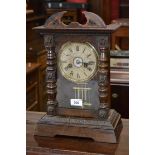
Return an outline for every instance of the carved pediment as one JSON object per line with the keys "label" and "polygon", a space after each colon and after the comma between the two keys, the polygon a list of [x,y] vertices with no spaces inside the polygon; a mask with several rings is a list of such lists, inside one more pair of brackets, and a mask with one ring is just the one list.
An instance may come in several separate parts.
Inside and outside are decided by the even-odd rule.
{"label": "carved pediment", "polygon": [[59,12],[54,14],[49,17],[45,23],[44,27],[45,26],[47,28],[77,28],[75,29],[82,28],[106,28],[106,25],[102,19],[102,18],[95,14],[91,12],[84,11],[82,12],[85,16],[86,20],[86,23],[85,24],[81,24],[78,22],[71,22],[71,23],[67,25],[63,23],[62,19],[63,15],[68,11],[61,11],[63,12]]}

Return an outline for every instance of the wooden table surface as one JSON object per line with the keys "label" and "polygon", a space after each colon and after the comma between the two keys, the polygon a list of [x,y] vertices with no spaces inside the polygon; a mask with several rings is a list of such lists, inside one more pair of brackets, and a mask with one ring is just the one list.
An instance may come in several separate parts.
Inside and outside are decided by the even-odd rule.
{"label": "wooden table surface", "polygon": [[[52,149],[38,146],[38,145],[35,140],[33,134],[34,136],[34,132],[37,121],[46,113],[42,112],[33,112],[27,111],[26,115],[26,141],[27,151],[27,155],[61,155],[59,154],[71,155],[73,154],[80,155],[100,155],[102,154],[83,152],[74,150],[57,149]],[[127,119],[122,119],[123,125],[123,129],[121,133],[119,144],[117,146],[116,150],[115,155],[129,155],[129,134],[128,130],[129,124],[129,120]],[[106,155],[108,154],[103,154],[102,155]]]}

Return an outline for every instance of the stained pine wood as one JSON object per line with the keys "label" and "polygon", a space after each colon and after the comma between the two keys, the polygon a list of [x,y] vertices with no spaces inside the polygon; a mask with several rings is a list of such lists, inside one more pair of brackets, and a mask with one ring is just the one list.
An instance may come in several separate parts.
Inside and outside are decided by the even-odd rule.
{"label": "stained pine wood", "polygon": [[[128,129],[129,125],[129,120],[127,119],[122,119],[123,125],[123,129],[120,136],[118,144],[114,144],[100,143],[101,144],[94,143],[90,145],[92,141],[89,139],[84,139],[80,138],[78,139],[62,137],[56,137],[55,139],[55,143],[51,145],[51,139],[46,139],[45,141],[44,136],[40,141],[40,142],[42,146],[38,145],[34,138],[34,133],[36,125],[36,123],[47,113],[41,112],[27,112],[26,115],[26,142],[27,150],[26,148],[27,155],[56,155],[60,154],[75,155],[113,155],[129,155],[129,133]],[[96,153],[96,149],[98,146],[100,150],[103,150],[99,153]],[[76,147],[80,148],[77,150],[74,148]],[[90,153],[90,151],[92,151],[95,153]],[[84,149],[88,149],[85,152]],[[73,147],[69,149],[68,148],[68,147]]]}
{"label": "stained pine wood", "polygon": [[[93,148],[91,147],[96,144],[97,153],[103,151],[103,149],[97,146],[104,142],[111,143],[117,143],[122,128],[121,117],[116,111],[110,109],[110,57],[109,53],[110,47],[110,36],[112,32],[116,30],[120,26],[114,24],[106,25],[102,18],[95,14],[91,12],[84,11],[83,14],[86,19],[86,23],[81,24],[78,22],[72,22],[67,25],[63,23],[62,18],[66,11],[62,11],[54,14],[49,17],[46,21],[44,25],[34,28],[37,31],[44,36],[44,41],[45,47],[47,51],[47,66],[46,70],[47,72],[46,76],[47,88],[47,115],[39,121],[36,129],[35,136],[39,144],[43,136],[47,138],[53,138],[51,145],[55,144],[56,141],[55,138],[56,135],[64,136],[68,136],[81,138],[89,138],[93,139],[96,143],[92,142],[86,147],[84,147],[84,151],[87,148]],[[95,76],[89,80],[91,89],[98,89],[98,93],[94,92],[91,94],[91,98],[92,108],[80,108],[80,113],[78,107],[73,113],[73,110],[69,110],[74,108],[68,105],[70,99],[75,95],[70,96],[71,91],[72,83],[66,80],[59,72],[58,66],[57,59],[61,50],[62,45],[67,42],[73,40],[76,42],[89,42],[97,51],[99,56],[98,59],[98,69]],[[68,149],[73,148],[70,143]],[[86,113],[85,109],[86,109],[90,112]],[[78,148],[78,145],[75,145],[75,148]],[[95,84],[90,83],[93,81]]]}
{"label": "stained pine wood", "polygon": [[[53,141],[55,136],[64,136],[78,138],[89,139],[93,140],[92,141],[91,145],[94,141],[97,142],[116,143],[118,142],[118,138],[122,129],[122,127],[121,116],[115,110],[111,109],[108,113],[105,119],[100,120],[102,119],[94,118],[95,119],[89,118],[70,117],[62,116],[52,116],[46,115],[40,119],[38,123],[37,124],[35,133],[36,141],[37,139],[39,144],[39,141],[40,137],[53,137]],[[101,143],[96,143],[99,144]]]}
{"label": "stained pine wood", "polygon": [[[44,25],[34,28],[38,32],[44,36],[45,47],[47,51],[47,78],[46,83],[47,81],[47,92],[48,96],[47,107],[47,115],[62,115],[67,114],[67,116],[74,115],[71,110],[68,115],[68,109],[66,108],[68,103],[67,102],[63,103],[66,110],[59,109],[60,105],[59,101],[63,99],[65,102],[65,99],[62,94],[61,99],[57,98],[56,100],[56,95],[58,96],[59,93],[62,92],[62,88],[57,91],[57,79],[61,77],[57,73],[57,63],[56,58],[58,54],[63,43],[73,40],[76,41],[89,42],[97,49],[99,55],[99,59],[98,72],[97,74],[98,78],[94,81],[97,82],[99,87],[98,88],[99,96],[94,94],[93,98],[99,98],[99,106],[94,110],[95,112],[91,114],[92,118],[95,113],[101,117],[104,117],[105,113],[105,109],[110,108],[110,80],[109,55],[110,34],[117,29],[119,25],[112,24],[107,26],[104,21],[100,17],[93,13],[85,11],[83,12],[87,20],[86,24],[81,24],[77,22],[73,22],[68,25],[64,24],[61,19],[66,11],[62,11],[55,14],[49,17],[46,21]],[[76,114],[79,114],[79,117],[83,117],[83,113],[77,111]],[[88,112],[87,117],[90,117],[90,114]],[[63,81],[64,86],[65,84],[65,80],[60,80]],[[97,102],[91,101],[95,104]]]}

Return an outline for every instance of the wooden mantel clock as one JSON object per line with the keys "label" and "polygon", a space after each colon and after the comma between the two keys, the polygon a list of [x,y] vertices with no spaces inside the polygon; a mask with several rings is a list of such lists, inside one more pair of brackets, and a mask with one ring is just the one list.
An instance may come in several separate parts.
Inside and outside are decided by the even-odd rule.
{"label": "wooden mantel clock", "polygon": [[84,11],[83,13],[86,18],[86,24],[81,24],[77,22],[72,22],[68,25],[64,24],[61,19],[66,11],[62,11],[55,14],[48,18],[44,25],[35,28],[33,28],[44,36],[45,49],[47,50],[47,72],[46,76],[48,100],[47,101],[47,113],[38,123],[35,132],[35,136],[53,137],[57,135],[70,136],[86,138],[90,138],[97,142],[117,143],[122,127],[121,116],[114,109],[110,109],[110,62],[109,64],[110,58],[109,54],[110,48],[110,34],[119,27],[113,24],[107,26],[100,17],[93,13]]}

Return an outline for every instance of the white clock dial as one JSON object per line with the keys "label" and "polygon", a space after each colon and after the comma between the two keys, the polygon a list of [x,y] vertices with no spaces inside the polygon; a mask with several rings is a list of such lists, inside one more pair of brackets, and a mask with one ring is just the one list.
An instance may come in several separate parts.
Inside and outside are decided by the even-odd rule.
{"label": "white clock dial", "polygon": [[76,83],[83,82],[90,80],[95,74],[97,70],[97,66],[98,56],[97,52],[93,46],[91,44],[87,43],[72,42],[68,42],[64,44],[63,45],[60,50],[60,52],[58,58],[58,64],[61,74],[67,79]]}

